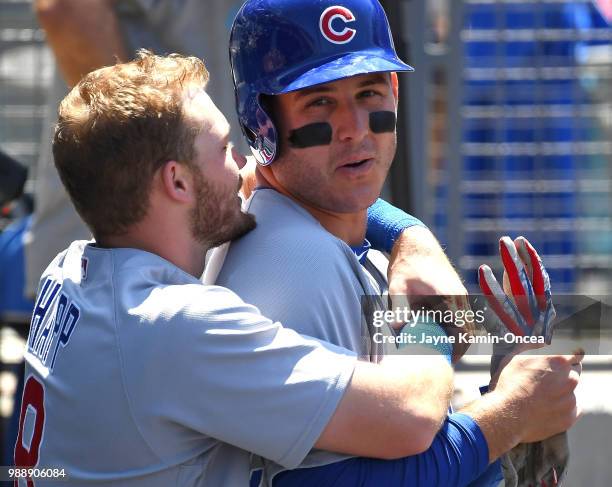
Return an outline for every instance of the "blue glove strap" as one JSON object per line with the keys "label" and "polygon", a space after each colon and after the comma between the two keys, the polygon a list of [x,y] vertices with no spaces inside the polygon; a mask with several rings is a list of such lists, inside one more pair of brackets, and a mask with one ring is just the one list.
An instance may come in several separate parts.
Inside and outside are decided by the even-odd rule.
{"label": "blue glove strap", "polygon": [[366,237],[370,242],[374,249],[385,252],[390,253],[395,242],[401,233],[407,228],[413,226],[418,226],[427,227],[421,221],[379,198],[372,206],[368,208],[368,221]]}

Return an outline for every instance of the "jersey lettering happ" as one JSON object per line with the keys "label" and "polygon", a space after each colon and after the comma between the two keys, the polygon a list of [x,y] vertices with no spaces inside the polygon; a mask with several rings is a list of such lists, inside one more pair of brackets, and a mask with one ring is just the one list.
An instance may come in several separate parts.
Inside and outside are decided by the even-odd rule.
{"label": "jersey lettering happ", "polygon": [[[71,300],[65,292],[61,292],[61,284],[48,277],[43,284],[35,305],[31,322],[27,353],[31,354],[39,360],[42,368],[52,372],[60,346],[66,347],[79,319],[80,313],[79,307]],[[53,353],[49,355],[52,345]]]}

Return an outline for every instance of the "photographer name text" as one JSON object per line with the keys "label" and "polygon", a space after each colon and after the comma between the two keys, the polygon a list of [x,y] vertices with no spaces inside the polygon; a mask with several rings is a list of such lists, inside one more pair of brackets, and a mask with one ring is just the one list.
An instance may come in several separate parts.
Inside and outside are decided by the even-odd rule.
{"label": "photographer name text", "polygon": [[509,344],[525,343],[532,344],[545,344],[544,336],[519,336],[509,333],[502,336],[498,336],[489,334],[481,335],[472,335],[468,333],[460,333],[456,336],[452,335],[446,336],[433,336],[424,332],[416,334],[412,334],[402,333],[398,335],[387,335],[381,332],[377,332],[372,337],[374,342],[380,344],[385,344],[389,343],[398,345],[403,344],[423,345],[434,346],[442,344],[448,344],[452,345],[456,343],[463,344],[498,344],[502,343]]}

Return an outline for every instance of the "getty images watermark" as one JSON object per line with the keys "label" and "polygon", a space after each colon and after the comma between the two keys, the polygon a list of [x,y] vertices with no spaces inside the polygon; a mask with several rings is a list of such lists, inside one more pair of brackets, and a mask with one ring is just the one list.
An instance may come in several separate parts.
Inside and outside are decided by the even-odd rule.
{"label": "getty images watermark", "polygon": [[[458,332],[452,335],[432,335],[428,329],[420,330],[426,324],[453,325],[459,329],[467,324],[484,325],[486,318],[484,309],[471,310],[458,309],[434,310],[422,307],[417,309],[406,307],[391,310],[375,310],[372,314],[372,324],[377,330],[372,336],[373,343],[382,344],[392,343],[397,345],[406,344],[436,345],[446,343],[452,345],[456,343],[465,344],[515,344],[519,343],[544,344],[546,339],[542,336],[519,336],[512,333],[506,333],[500,336],[489,333],[482,335],[475,335],[471,332]],[[414,333],[385,334],[383,329],[386,326],[396,329],[407,327],[413,328]]]}
{"label": "getty images watermark", "polygon": [[[481,294],[472,294],[466,298],[461,296],[421,296],[419,302],[408,305],[410,301],[407,296],[362,296],[362,309],[367,325],[363,338],[372,344],[405,344],[435,346],[442,343],[471,345],[466,354],[479,355],[489,355],[492,347],[519,344],[534,344],[534,349],[542,351],[532,353],[563,353],[579,345],[590,355],[612,355],[612,295],[556,294],[552,296],[557,317],[550,324],[554,333],[551,345],[547,345],[543,330],[534,324],[525,327],[522,333],[511,330],[502,324],[490,308],[486,297]],[[532,309],[534,318],[539,313]]]}

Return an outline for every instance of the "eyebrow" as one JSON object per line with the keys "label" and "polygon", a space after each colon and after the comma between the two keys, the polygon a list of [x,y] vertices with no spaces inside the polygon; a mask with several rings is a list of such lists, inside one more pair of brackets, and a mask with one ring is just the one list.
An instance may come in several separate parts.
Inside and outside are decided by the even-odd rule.
{"label": "eyebrow", "polygon": [[385,75],[388,73],[377,73],[375,74],[374,74],[370,77],[362,82],[359,86],[360,87],[368,86],[376,84],[386,84],[388,80],[387,76]]}
{"label": "eyebrow", "polygon": [[[303,89],[296,92],[296,99],[298,99],[309,96],[314,94],[323,93],[327,93],[336,91],[330,87],[329,84],[324,84]],[[387,80],[386,73],[376,73],[371,75],[366,79],[359,83],[358,88],[361,88],[373,85],[380,84],[386,84]]]}
{"label": "eyebrow", "polygon": [[335,91],[326,85],[318,85],[313,87],[303,89],[296,92],[296,98],[298,99],[317,93],[327,93]]}

